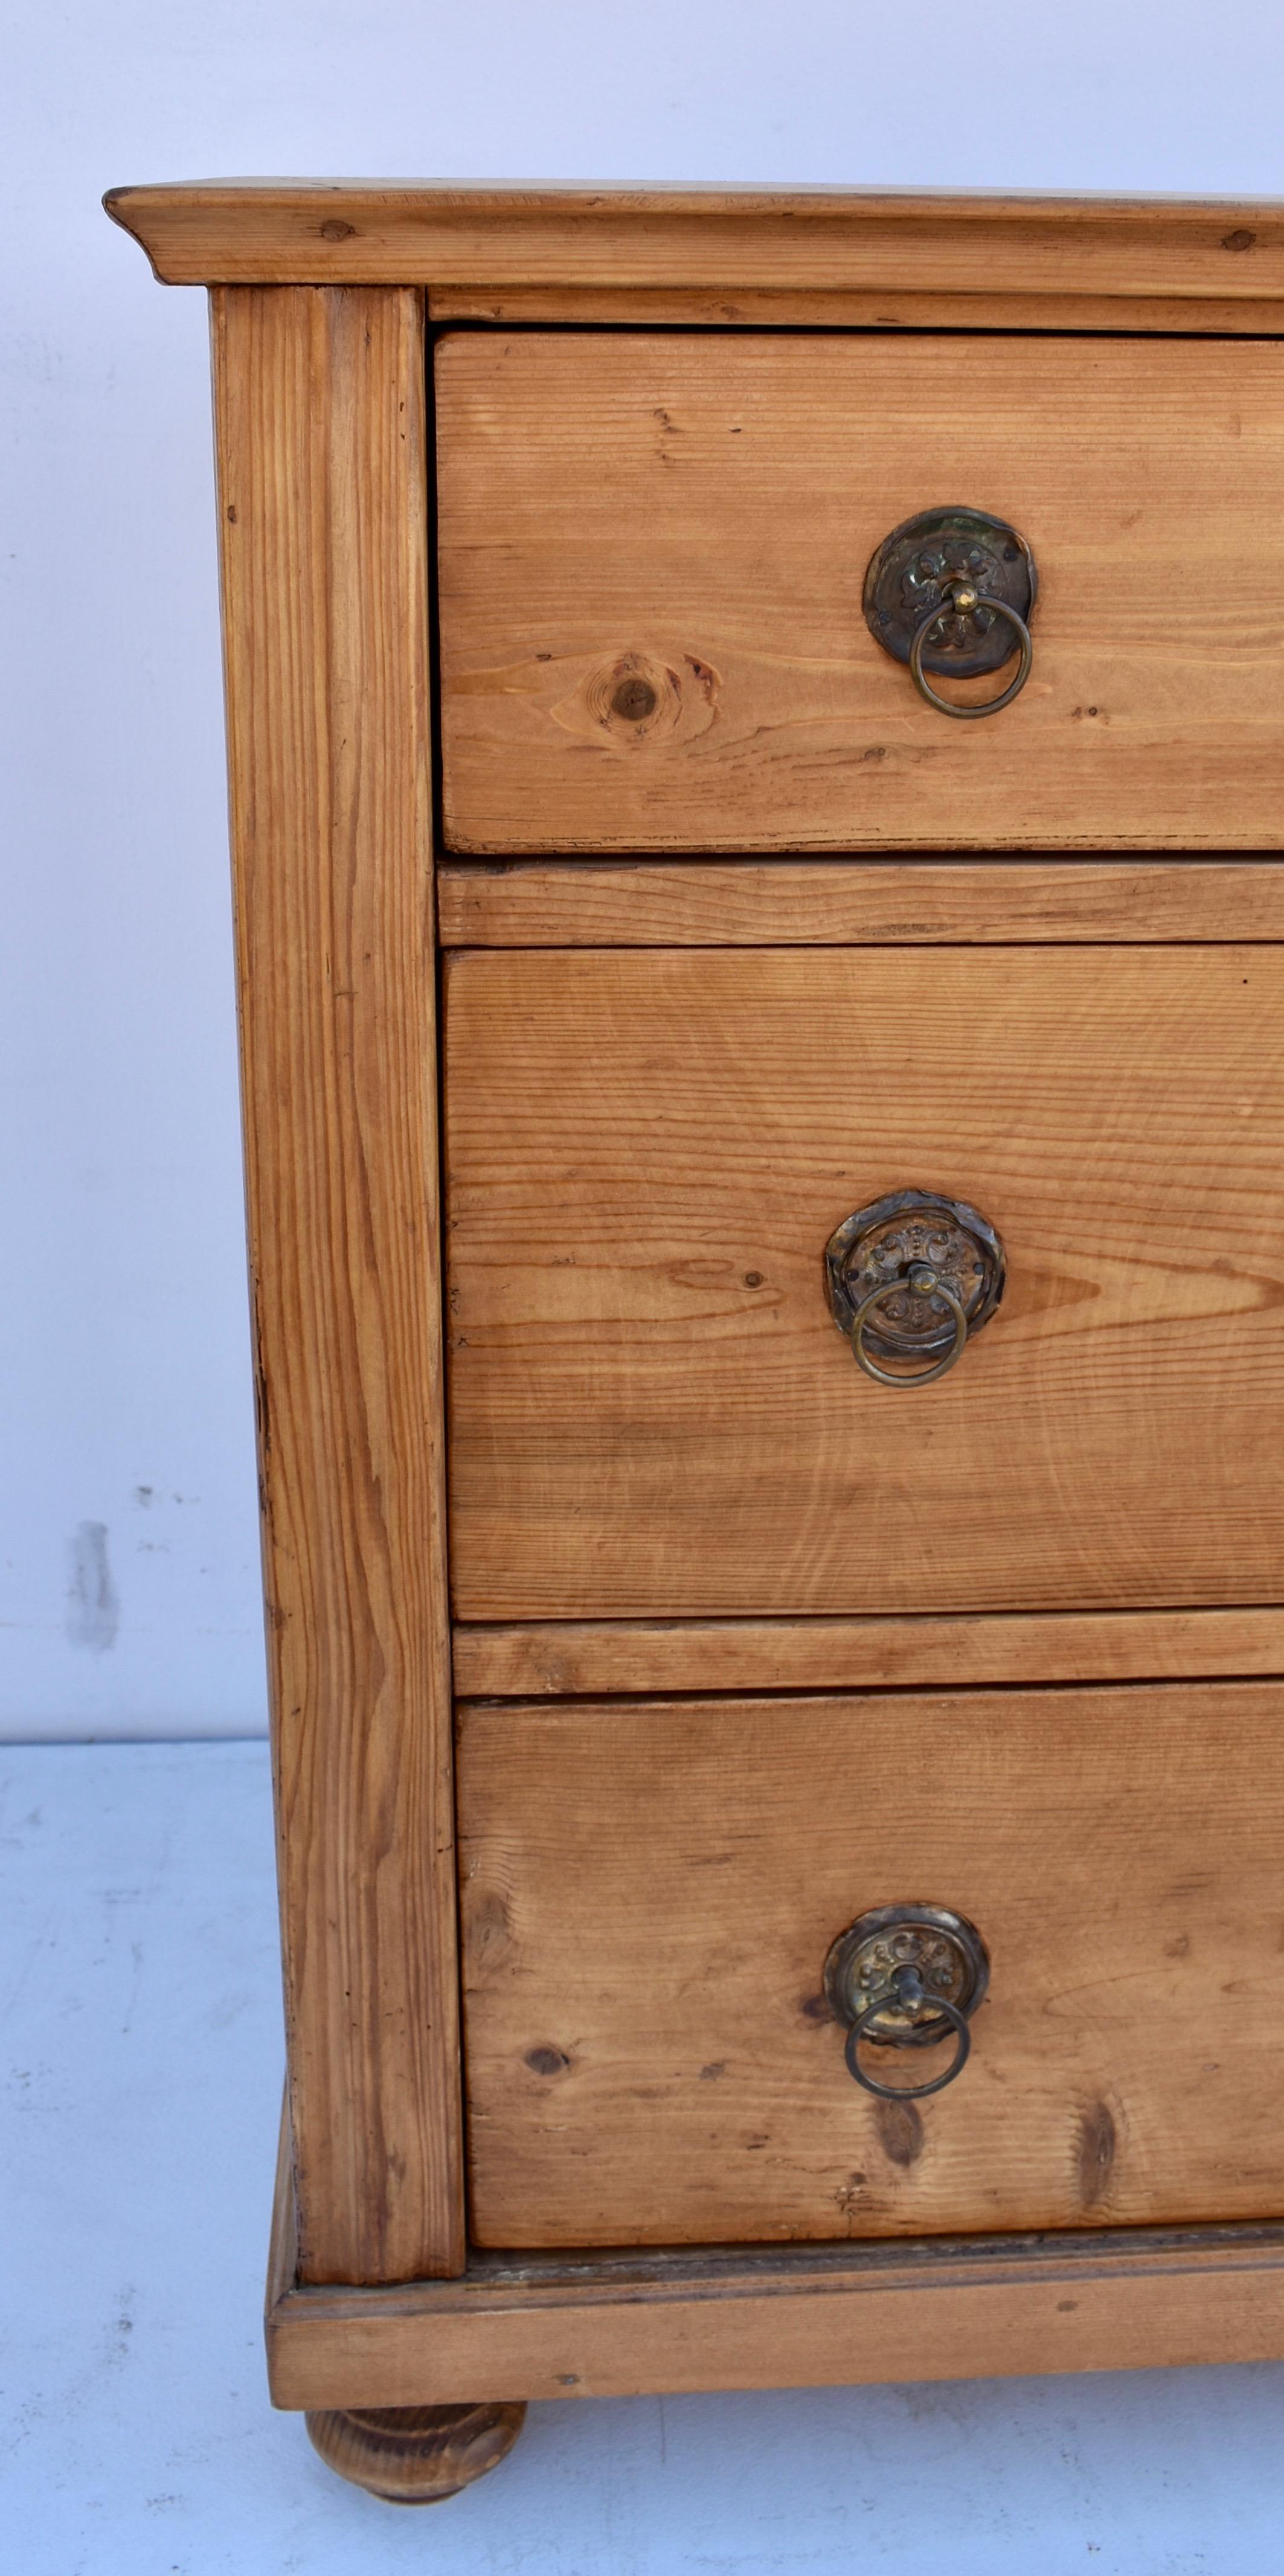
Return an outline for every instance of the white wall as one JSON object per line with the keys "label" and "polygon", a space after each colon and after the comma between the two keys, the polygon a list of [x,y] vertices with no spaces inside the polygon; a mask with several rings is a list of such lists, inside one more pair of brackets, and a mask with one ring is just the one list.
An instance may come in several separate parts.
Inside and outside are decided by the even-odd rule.
{"label": "white wall", "polygon": [[1278,0],[901,0],[704,0],[677,10],[584,0],[69,0],[23,10],[0,107],[6,250],[3,720],[12,733],[4,774],[2,1225],[7,1275],[0,1310],[0,1730],[12,1736],[257,1732],[264,1714],[233,1038],[204,299],[154,285],[141,254],[98,210],[111,182],[258,173],[696,179],[1268,193],[1284,191],[1284,13]]}

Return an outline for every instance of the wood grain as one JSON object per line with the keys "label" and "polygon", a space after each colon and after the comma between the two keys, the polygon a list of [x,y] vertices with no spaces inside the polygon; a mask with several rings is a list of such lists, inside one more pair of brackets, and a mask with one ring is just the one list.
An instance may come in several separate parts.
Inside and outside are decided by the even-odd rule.
{"label": "wood grain", "polygon": [[559,286],[551,281],[537,286],[431,286],[427,290],[428,314],[434,325],[463,320],[506,326],[566,324],[613,327],[807,328],[825,330],[912,329],[1189,333],[1223,336],[1272,336],[1284,329],[1284,294],[1251,299],[1172,295],[1067,294],[1056,288],[1021,293],[1014,290],[910,292],[897,289],[714,288],[673,285],[660,288]]}
{"label": "wood grain", "polygon": [[964,942],[1278,940],[1284,937],[1284,864],[1274,861],[985,861],[727,860],[445,863],[438,870],[439,938],[444,947],[839,945]]}
{"label": "wood grain", "polygon": [[[460,853],[878,849],[1274,849],[1281,846],[1279,631],[1270,610],[1236,613],[1247,562],[1266,592],[1284,579],[1284,349],[1276,342],[978,337],[608,333],[446,333],[437,345],[441,672],[445,842]],[[1028,536],[1040,567],[1033,675],[1019,700],[993,722],[954,724],[919,700],[906,672],[868,634],[860,602],[866,564],[886,534],[915,511],[951,498],[1000,514]],[[643,721],[613,710],[621,673],[644,682],[653,705]]]}
{"label": "wood grain", "polygon": [[[1274,2217],[1279,2205],[1278,2109],[1284,2062],[1275,1944],[1284,1789],[1279,1684],[1218,1685],[637,1704],[465,1706],[459,1724],[458,1773],[472,2236],[481,2246],[669,2244]],[[949,1907],[975,1923],[990,1951],[991,1979],[964,2074],[942,2094],[916,2104],[880,2103],[852,2084],[820,1983],[830,1944],[864,1910],[904,1900]],[[912,2073],[936,2072],[936,2050],[917,2055]]]}
{"label": "wood grain", "polygon": [[546,1622],[506,1625],[456,1625],[453,1640],[454,1687],[461,1696],[511,1697],[690,1691],[843,1690],[857,1688],[1265,1675],[1284,1675],[1284,1609],[1225,1610],[910,1617]]}
{"label": "wood grain", "polygon": [[526,2412],[524,2403],[482,2402],[427,2406],[308,2410],[307,2433],[324,2462],[337,2474],[387,2502],[409,2505],[435,2503],[450,2498],[501,2463],[522,2430]]}
{"label": "wood grain", "polygon": [[498,187],[488,183],[283,180],[219,181],[112,188],[104,200],[108,214],[143,244],[159,278],[172,283],[458,285],[472,292],[530,287],[625,290],[896,292],[1200,299],[1236,304],[1284,295],[1284,206],[1277,200],[1086,197],[926,193],[869,189]]}
{"label": "wood grain", "polygon": [[214,297],[214,353],[244,1105],[292,2131],[303,2280],[392,2280],[458,2269],[463,2255],[438,1283],[421,306],[413,294],[288,289]]}
{"label": "wood grain", "polygon": [[[1284,950],[1231,947],[479,952],[449,960],[447,1013],[454,1608],[465,1621],[1261,1606],[1278,1599],[1284,1546],[1284,1346],[1278,1325],[1284,1293]],[[825,1301],[821,1255],[835,1226],[886,1191],[937,1188],[980,1208],[1005,1240],[1009,1273],[1002,1306],[948,1379],[912,1397],[873,1386],[856,1367]]]}
{"label": "wood grain", "polygon": [[911,2246],[774,2249],[682,2256],[473,2262],[463,2281],[371,2290],[290,2289],[267,2321],[271,2390],[277,2406],[423,2404],[486,2386],[519,2398],[572,2398],[657,2392],[918,2381],[1275,2359],[1284,2356],[1284,2245],[1279,2228],[1117,2232],[1036,2239],[998,2237]]}

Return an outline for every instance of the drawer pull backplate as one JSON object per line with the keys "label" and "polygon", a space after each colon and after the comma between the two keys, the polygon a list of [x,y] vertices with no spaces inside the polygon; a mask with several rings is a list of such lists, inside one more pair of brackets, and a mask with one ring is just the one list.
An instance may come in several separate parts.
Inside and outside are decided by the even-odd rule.
{"label": "drawer pull backplate", "polygon": [[[951,506],[920,513],[891,532],[870,561],[865,577],[864,610],[870,629],[885,650],[907,665],[919,694],[938,712],[965,721],[993,715],[1017,697],[1030,673],[1033,651],[1029,622],[1037,593],[1037,570],[1029,544],[1010,524],[977,510]],[[980,703],[948,699],[932,686],[928,673],[962,679],[1001,669],[1017,653],[1017,672],[1001,691]]]}
{"label": "drawer pull backplate", "polygon": [[[959,2075],[971,2051],[969,2019],[985,1995],[989,1974],[988,1953],[974,1925],[947,1909],[920,1904],[870,1909],[834,1942],[824,1968],[825,1993],[837,2018],[848,2026],[844,2060],[853,2079],[871,2094],[890,2099],[920,2099],[943,2089]],[[919,2084],[890,2084],[871,2074],[859,2055],[863,2044],[913,2049],[933,2046],[954,2034],[954,2052],[945,2071]]]}
{"label": "drawer pull backplate", "polygon": [[[1004,1248],[995,1230],[975,1208],[931,1193],[905,1188],[854,1212],[833,1234],[826,1249],[826,1285],[832,1313],[862,1369],[879,1384],[900,1388],[924,1387],[954,1367],[971,1335],[980,1330],[999,1304],[1005,1276]],[[888,1368],[885,1363],[927,1362],[926,1366]]]}

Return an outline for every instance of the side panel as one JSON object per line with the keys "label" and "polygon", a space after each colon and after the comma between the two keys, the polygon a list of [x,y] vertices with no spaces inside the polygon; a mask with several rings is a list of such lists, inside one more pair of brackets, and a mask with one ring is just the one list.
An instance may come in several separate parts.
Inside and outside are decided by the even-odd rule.
{"label": "side panel", "polygon": [[426,596],[426,456],[421,299],[409,290],[217,290],[213,328],[250,1246],[259,1387],[264,1547],[300,2280],[379,2283],[458,2271],[463,2241],[444,1532]]}

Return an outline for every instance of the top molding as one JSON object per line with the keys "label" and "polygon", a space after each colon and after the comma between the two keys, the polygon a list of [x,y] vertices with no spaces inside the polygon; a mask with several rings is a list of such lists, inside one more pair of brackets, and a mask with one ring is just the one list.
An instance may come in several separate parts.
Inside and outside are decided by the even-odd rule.
{"label": "top molding", "polygon": [[993,312],[1007,299],[1069,320],[1133,322],[1132,306],[1152,307],[1152,327],[1268,329],[1284,306],[1284,201],[1194,200],[738,188],[627,189],[290,180],[193,183],[112,189],[104,200],[108,214],[144,246],[158,279],[171,284],[416,286],[428,290],[433,311],[494,315],[573,311],[577,293],[603,310],[666,299],[721,319],[758,314],[766,297],[884,303],[862,318],[900,322],[934,300]]}

